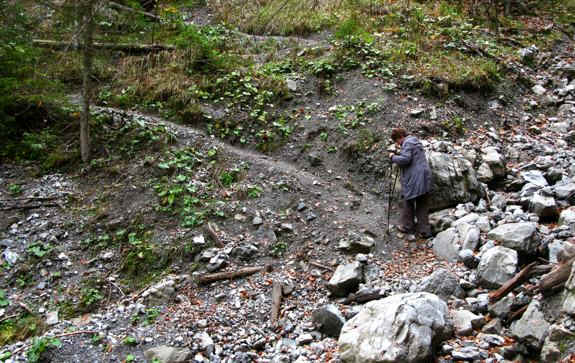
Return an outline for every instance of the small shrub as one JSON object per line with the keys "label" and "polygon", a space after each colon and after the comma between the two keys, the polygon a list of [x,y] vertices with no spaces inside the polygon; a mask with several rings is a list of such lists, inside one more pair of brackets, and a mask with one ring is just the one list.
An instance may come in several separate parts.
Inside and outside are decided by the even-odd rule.
{"label": "small shrub", "polygon": [[28,350],[26,354],[28,359],[28,363],[36,363],[42,361],[42,355],[49,349],[58,348],[62,345],[60,340],[55,338],[45,337],[40,338],[35,338],[32,343],[32,346]]}

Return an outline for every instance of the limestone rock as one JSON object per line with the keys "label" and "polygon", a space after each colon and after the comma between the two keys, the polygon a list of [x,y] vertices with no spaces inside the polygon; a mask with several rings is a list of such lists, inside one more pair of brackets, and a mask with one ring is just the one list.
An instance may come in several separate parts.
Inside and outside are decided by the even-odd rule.
{"label": "limestone rock", "polygon": [[527,309],[521,318],[521,319],[514,321],[511,326],[511,332],[514,337],[531,349],[538,352],[540,350],[545,336],[550,325],[545,319],[540,308],[540,303],[536,300],[532,300]]}
{"label": "limestone rock", "polygon": [[518,262],[518,255],[516,251],[506,247],[500,246],[491,248],[482,254],[480,262],[477,271],[480,284],[488,288],[498,288],[516,273]]}
{"label": "limestone rock", "polygon": [[501,242],[503,246],[513,249],[520,252],[531,252],[535,248],[536,238],[536,223],[530,222],[520,222],[518,223],[510,223],[501,225],[489,232],[487,237],[490,239]]}
{"label": "limestone rock", "polygon": [[361,262],[356,261],[349,264],[339,266],[330,280],[327,285],[327,289],[336,297],[345,297],[350,293],[356,291],[363,279],[363,274]]}
{"label": "limestone rock", "polygon": [[339,339],[340,355],[343,362],[421,362],[430,360],[434,349],[442,340],[448,338],[452,331],[447,305],[444,301],[435,295],[427,293],[406,293],[367,303],[361,312],[344,325]]}
{"label": "limestone rock", "polygon": [[334,305],[330,304],[318,309],[313,312],[312,316],[312,320],[315,327],[322,333],[328,336],[336,338],[339,337],[341,330],[345,323],[345,320],[338,308]]}
{"label": "limestone rock", "polygon": [[191,355],[191,351],[186,348],[179,348],[163,345],[157,347],[148,349],[144,353],[145,358],[149,361],[156,360],[162,363],[181,363],[189,361]]}

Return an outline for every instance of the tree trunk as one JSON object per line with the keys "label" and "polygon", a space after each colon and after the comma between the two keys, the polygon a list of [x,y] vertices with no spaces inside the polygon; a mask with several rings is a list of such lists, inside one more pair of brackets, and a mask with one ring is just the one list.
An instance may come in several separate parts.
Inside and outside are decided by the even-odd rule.
{"label": "tree trunk", "polygon": [[89,127],[90,113],[90,109],[92,94],[92,87],[90,78],[92,72],[93,56],[93,38],[95,25],[94,18],[96,0],[83,0],[81,4],[81,23],[80,21],[82,39],[83,65],[83,97],[82,114],[80,120],[80,143],[82,162],[88,162],[90,158],[90,131]]}

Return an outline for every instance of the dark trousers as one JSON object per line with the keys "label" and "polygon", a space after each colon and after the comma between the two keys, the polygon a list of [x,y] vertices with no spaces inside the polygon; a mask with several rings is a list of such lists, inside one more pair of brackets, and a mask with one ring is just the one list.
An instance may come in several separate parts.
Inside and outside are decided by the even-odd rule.
{"label": "dark trousers", "polygon": [[408,200],[403,200],[401,203],[400,219],[402,227],[411,232],[416,232],[427,235],[431,234],[431,227],[428,220],[429,212],[429,194],[424,194],[424,195]]}

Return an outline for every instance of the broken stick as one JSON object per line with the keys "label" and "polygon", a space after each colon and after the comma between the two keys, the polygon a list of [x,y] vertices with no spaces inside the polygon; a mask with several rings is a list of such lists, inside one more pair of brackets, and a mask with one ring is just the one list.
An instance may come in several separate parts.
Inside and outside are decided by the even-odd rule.
{"label": "broken stick", "polygon": [[272,294],[272,312],[271,321],[273,325],[275,325],[279,317],[280,310],[282,297],[282,285],[279,281],[275,280],[273,281]]}
{"label": "broken stick", "polygon": [[256,273],[262,271],[270,272],[272,269],[271,265],[265,265],[267,266],[249,267],[243,268],[235,271],[214,273],[210,274],[206,274],[202,275],[197,278],[197,282],[200,284],[208,284],[212,282],[224,280],[228,280],[251,275]]}
{"label": "broken stick", "polygon": [[510,279],[505,283],[498,289],[489,293],[489,300],[491,304],[498,301],[505,296],[516,287],[522,283],[526,280],[531,276],[531,271],[536,264],[536,262],[533,262],[523,268],[520,272]]}

